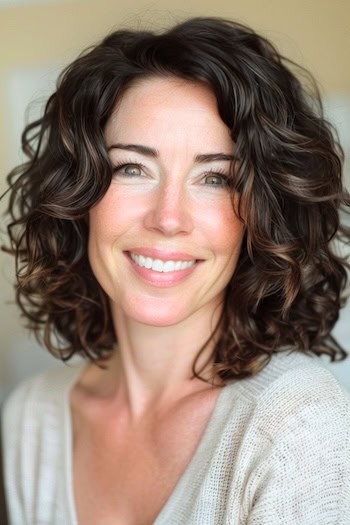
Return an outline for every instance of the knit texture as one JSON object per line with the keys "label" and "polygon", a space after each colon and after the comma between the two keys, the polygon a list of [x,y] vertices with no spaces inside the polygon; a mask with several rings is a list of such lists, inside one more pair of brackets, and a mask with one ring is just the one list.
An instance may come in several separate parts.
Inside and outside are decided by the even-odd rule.
{"label": "knit texture", "polygon": [[[230,382],[220,393],[202,438],[190,462],[154,523],[160,525],[350,525],[350,397],[317,358],[296,353],[274,355],[270,363],[255,377]],[[3,439],[5,471],[5,486],[10,516],[11,525],[78,525],[74,502],[72,472],[72,427],[68,400],[70,390],[82,371],[83,365],[73,365],[47,372],[25,382],[15,389],[5,404],[3,411]]]}

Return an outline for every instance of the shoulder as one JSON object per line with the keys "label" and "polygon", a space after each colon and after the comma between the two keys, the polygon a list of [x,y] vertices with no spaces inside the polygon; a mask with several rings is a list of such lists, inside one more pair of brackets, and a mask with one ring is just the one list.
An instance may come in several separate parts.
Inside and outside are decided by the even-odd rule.
{"label": "shoulder", "polygon": [[307,425],[315,432],[320,431],[327,427],[328,432],[341,431],[350,437],[350,394],[342,387],[334,376],[317,357],[294,352],[289,354],[283,353],[274,355],[270,363],[259,373],[254,377],[242,381],[238,386],[240,392],[254,408],[255,416],[254,421],[274,438],[281,433],[291,431],[295,426],[299,430]]}
{"label": "shoulder", "polygon": [[304,354],[297,352],[283,352],[273,355],[270,363],[255,376],[242,380],[237,388],[249,399],[257,403],[262,403],[272,397],[276,398],[275,408],[278,408],[280,402],[283,404],[288,398],[288,404],[297,404],[301,401],[308,403],[324,399],[330,396],[335,397],[346,404],[350,401],[350,393],[343,388],[335,377],[325,366],[317,356]]}
{"label": "shoulder", "polygon": [[251,409],[250,417],[246,429],[246,437],[249,442],[255,441],[259,455],[264,458],[265,465],[278,464],[278,469],[282,471],[281,465],[296,466],[305,474],[307,464],[315,467],[320,477],[328,475],[325,471],[334,471],[334,480],[350,475],[350,396],[318,358],[301,354],[276,354],[269,365],[258,374],[240,386],[242,394],[249,398]]}
{"label": "shoulder", "polygon": [[78,377],[82,369],[82,364],[77,365],[63,365],[57,368],[39,374],[20,383],[12,392],[6,400],[2,408],[2,423],[5,440],[7,433],[25,425],[34,417],[37,423],[63,403],[64,395]]}
{"label": "shoulder", "polygon": [[269,365],[253,378],[246,380],[240,384],[240,392],[251,408],[241,449],[241,455],[246,465],[250,457],[248,471],[242,468],[246,476],[244,507],[251,523],[295,523],[296,517],[298,522],[303,523],[350,523],[350,397],[330,371],[315,357],[295,353],[275,355]]}
{"label": "shoulder", "polygon": [[[61,489],[64,470],[65,444],[67,439],[68,425],[68,396],[70,389],[81,373],[82,365],[62,365],[57,368],[38,375],[19,384],[6,400],[2,410],[2,432],[4,468],[4,476],[9,512],[16,523],[37,523],[36,512],[49,515],[54,507],[57,495]],[[50,523],[45,518],[42,523]]]}

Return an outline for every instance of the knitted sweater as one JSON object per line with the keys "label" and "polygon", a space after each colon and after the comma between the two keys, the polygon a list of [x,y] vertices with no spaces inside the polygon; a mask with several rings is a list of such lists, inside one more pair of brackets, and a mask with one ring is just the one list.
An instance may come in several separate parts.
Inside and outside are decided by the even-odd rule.
{"label": "knitted sweater", "polygon": [[[350,525],[350,398],[330,372],[324,368],[318,358],[296,353],[274,355],[270,363],[254,377],[230,382],[220,393],[202,438],[190,462],[154,523],[160,525]],[[5,486],[12,525],[78,525],[74,500],[72,474],[72,432],[68,396],[82,369],[82,365],[59,368],[24,382],[9,397],[3,409],[3,437],[5,468]]]}

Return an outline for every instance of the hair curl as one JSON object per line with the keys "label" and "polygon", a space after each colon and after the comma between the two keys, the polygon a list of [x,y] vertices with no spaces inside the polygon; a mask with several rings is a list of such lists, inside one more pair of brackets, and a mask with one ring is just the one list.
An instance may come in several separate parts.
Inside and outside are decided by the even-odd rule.
{"label": "hair curl", "polygon": [[[17,269],[17,301],[30,327],[52,353],[65,361],[75,354],[102,361],[109,356],[116,341],[107,297],[92,273],[87,256],[88,224],[86,218],[90,208],[100,200],[109,187],[112,172],[104,139],[104,128],[117,100],[138,80],[156,76],[171,76],[206,84],[216,96],[220,117],[230,129],[241,162],[234,180],[234,189],[239,195],[239,214],[246,224],[246,234],[236,270],[227,288],[222,316],[216,330],[219,335],[212,355],[214,372],[223,379],[242,377],[257,372],[267,363],[273,353],[287,348],[317,354],[328,354],[332,360],[344,358],[346,354],[330,333],[344,301],[342,296],[347,280],[347,261],[333,251],[332,242],[337,238],[349,239],[350,231],[340,224],[339,209],[350,204],[349,194],[343,189],[341,178],[343,154],[332,128],[323,118],[320,96],[312,77],[294,63],[281,56],[270,42],[243,25],[219,18],[194,18],[181,23],[161,34],[145,31],[118,30],[109,35],[98,45],[86,51],[61,73],[56,92],[49,98],[42,118],[28,125],[22,134],[22,147],[29,160],[11,172],[8,178],[10,189],[9,213],[11,220],[8,230]],[[311,81],[311,91],[303,86],[293,69]],[[193,375],[198,377],[195,366],[203,346],[193,365]]]}

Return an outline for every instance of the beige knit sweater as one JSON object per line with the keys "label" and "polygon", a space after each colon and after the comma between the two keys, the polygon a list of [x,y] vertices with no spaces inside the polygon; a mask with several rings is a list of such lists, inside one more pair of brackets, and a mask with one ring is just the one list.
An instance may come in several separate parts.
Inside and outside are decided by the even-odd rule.
{"label": "beige knit sweater", "polygon": [[[274,356],[270,364],[256,377],[232,382],[221,391],[201,441],[192,459],[156,520],[156,525],[350,525],[350,399],[330,373],[322,365],[317,358],[295,353],[291,354],[282,353]],[[82,366],[75,365],[48,372],[21,384],[6,402],[3,413],[3,432],[6,490],[12,525],[77,525],[72,484],[72,456],[71,425],[67,394],[81,372]]]}

